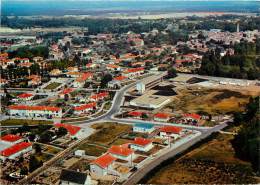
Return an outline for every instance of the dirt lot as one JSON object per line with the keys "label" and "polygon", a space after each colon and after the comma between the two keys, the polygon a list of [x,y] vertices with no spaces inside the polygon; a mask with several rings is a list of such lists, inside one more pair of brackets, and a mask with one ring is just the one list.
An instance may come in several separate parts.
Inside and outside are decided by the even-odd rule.
{"label": "dirt lot", "polygon": [[214,139],[194,150],[190,152],[181,158],[177,160],[162,168],[158,171],[149,179],[144,183],[159,184],[187,184],[232,184],[253,183],[257,183],[257,181],[252,175],[252,169],[250,163],[242,161],[234,156],[234,152],[232,147],[230,141],[233,137],[232,135],[222,134],[218,134],[215,139]]}
{"label": "dirt lot", "polygon": [[236,90],[238,91],[223,89],[218,89],[200,88],[194,87],[187,89],[179,89],[179,94],[175,97],[177,98],[174,102],[170,104],[165,108],[165,112],[177,111],[186,112],[206,112],[213,115],[233,112],[234,111],[244,111],[244,106],[248,103],[249,97],[254,94],[247,91],[242,91]]}
{"label": "dirt lot", "polygon": [[132,126],[122,124],[106,122],[107,123],[101,123],[95,124],[92,126],[93,128],[98,130],[98,131],[90,136],[88,140],[89,140],[90,143],[96,143],[101,144],[107,146],[111,145],[112,143],[116,141],[117,138],[119,138],[119,136],[128,132],[132,129]]}

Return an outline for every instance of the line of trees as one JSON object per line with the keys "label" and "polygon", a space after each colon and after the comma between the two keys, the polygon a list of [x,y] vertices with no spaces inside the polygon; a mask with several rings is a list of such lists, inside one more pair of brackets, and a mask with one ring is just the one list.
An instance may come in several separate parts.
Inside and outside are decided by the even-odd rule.
{"label": "line of trees", "polygon": [[242,124],[242,127],[239,132],[234,138],[231,142],[237,156],[242,159],[251,162],[253,169],[257,172],[259,172],[260,166],[260,152],[259,154],[260,148],[260,96],[259,96],[255,98],[251,98],[248,105],[246,110],[247,110],[245,114],[240,113],[236,113],[234,117],[234,124],[238,125]]}

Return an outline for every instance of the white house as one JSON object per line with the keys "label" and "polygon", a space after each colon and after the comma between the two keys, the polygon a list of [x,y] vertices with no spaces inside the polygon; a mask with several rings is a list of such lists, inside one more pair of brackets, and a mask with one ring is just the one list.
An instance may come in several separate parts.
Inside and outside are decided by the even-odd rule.
{"label": "white house", "polygon": [[15,144],[1,151],[0,152],[0,159],[4,160],[3,161],[8,158],[9,159],[15,159],[15,158],[20,156],[21,155],[30,151],[32,151],[32,144],[27,142],[21,142],[16,144]]}
{"label": "white house", "polygon": [[170,117],[171,118],[169,114],[165,113],[156,113],[154,116],[154,120],[157,121],[161,122],[165,122],[169,121]]}
{"label": "white house", "polygon": [[94,173],[99,176],[102,176],[110,174],[114,174],[114,172],[112,166],[113,165],[116,158],[111,155],[107,153],[99,157],[95,160],[90,163],[90,170],[93,174]]}
{"label": "white house", "polygon": [[28,101],[32,99],[34,95],[30,93],[23,93],[16,96],[21,100],[26,101]]}
{"label": "white house", "polygon": [[153,124],[143,123],[137,123],[139,124],[135,124],[133,128],[133,132],[148,133],[152,133],[155,129],[154,125]]}
{"label": "white house", "polygon": [[37,106],[19,105],[12,105],[8,107],[10,116],[16,117],[18,116],[22,117],[26,117],[35,118],[33,117],[42,118],[47,118],[49,119],[57,117],[62,117],[62,109],[58,107],[44,106]]}
{"label": "white house", "polygon": [[130,144],[131,149],[136,150],[134,151],[138,151],[147,152],[153,148],[153,145],[151,140],[139,137],[138,138],[134,138],[136,139]]}
{"label": "white house", "polygon": [[134,151],[131,149],[121,145],[114,145],[108,150],[108,154],[109,152],[113,157],[123,160],[130,162],[132,162],[135,157]]}
{"label": "white house", "polygon": [[139,76],[144,73],[144,68],[142,67],[138,67],[140,68],[133,68],[125,69],[127,70],[123,71],[123,75],[129,78],[134,77],[135,77]]}
{"label": "white house", "polygon": [[164,126],[160,128],[160,137],[167,138],[169,138],[170,137],[175,139],[180,137],[183,133],[183,131],[182,133],[183,129],[179,127],[171,126]]}
{"label": "white house", "polygon": [[87,133],[87,129],[86,131],[84,128],[77,126],[69,124],[56,123],[54,126],[58,128],[61,127],[65,128],[68,132],[68,133],[72,139],[80,139],[85,137]]}
{"label": "white house", "polygon": [[19,143],[23,141],[23,138],[20,136],[18,135],[9,134],[2,136],[0,140],[1,140],[1,142],[8,144],[15,144]]}
{"label": "white house", "polygon": [[89,100],[92,101],[97,101],[102,100],[108,97],[109,97],[109,93],[107,92],[100,92],[102,93],[95,94],[89,97]]}
{"label": "white house", "polygon": [[85,150],[76,150],[74,153],[75,156],[79,156],[80,157],[85,156]]}
{"label": "white house", "polygon": [[90,111],[95,109],[96,107],[96,102],[91,102],[93,103],[90,103],[74,107],[74,114],[78,115],[88,113]]}

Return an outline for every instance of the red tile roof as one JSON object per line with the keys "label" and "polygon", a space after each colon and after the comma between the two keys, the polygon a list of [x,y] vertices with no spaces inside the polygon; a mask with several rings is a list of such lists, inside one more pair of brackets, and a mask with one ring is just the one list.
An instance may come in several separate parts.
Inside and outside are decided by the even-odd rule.
{"label": "red tile roof", "polygon": [[83,82],[92,77],[93,77],[93,74],[89,72],[90,73],[84,73],[79,76],[76,80],[76,81],[81,82]]}
{"label": "red tile roof", "polygon": [[57,107],[45,106],[35,106],[19,105],[11,105],[10,104],[9,109],[18,110],[34,110],[49,111],[53,111],[51,112],[57,111],[61,111],[61,108]]}
{"label": "red tile roof", "polygon": [[110,68],[116,69],[120,67],[120,66],[112,64],[106,64],[108,65],[105,67]]}
{"label": "red tile roof", "polygon": [[141,117],[143,113],[141,112],[136,111],[132,111],[127,113],[129,114],[127,115],[137,117]]}
{"label": "red tile roof", "polygon": [[141,71],[145,70],[144,69],[143,67],[138,67],[140,68],[130,68],[125,70],[124,73],[133,73]]}
{"label": "red tile roof", "polygon": [[111,164],[113,164],[111,163],[117,159],[111,155],[107,153],[108,154],[103,155],[99,157],[91,163],[94,164],[95,164],[103,168],[105,168],[109,166]]}
{"label": "red tile roof", "polygon": [[181,132],[182,130],[182,128],[173,126],[164,126],[160,128],[160,132],[172,133],[176,133],[177,134]]}
{"label": "red tile roof", "polygon": [[119,77],[115,77],[113,80],[121,81],[127,79],[127,77],[125,76],[117,76]]}
{"label": "red tile roof", "polygon": [[27,98],[33,96],[33,94],[29,93],[24,93],[17,96],[20,98]]}
{"label": "red tile roof", "polygon": [[90,98],[93,99],[97,100],[102,99],[106,97],[108,97],[109,93],[107,92],[101,92],[103,93],[99,93],[91,96]]}
{"label": "red tile roof", "polygon": [[114,145],[107,151],[112,154],[124,156],[128,156],[132,154],[133,152],[133,150],[119,145]]}
{"label": "red tile roof", "polygon": [[63,90],[60,94],[68,94],[74,91],[74,89],[72,88],[67,88]]}
{"label": "red tile roof", "polygon": [[154,116],[155,118],[166,119],[170,118],[170,115],[166,113],[156,113]]}
{"label": "red tile roof", "polygon": [[94,102],[92,103],[86,104],[75,107],[74,106],[74,110],[79,111],[87,109],[96,107],[96,102]]}
{"label": "red tile roof", "polygon": [[151,140],[139,137],[135,138],[135,140],[131,143],[133,144],[141,146],[145,146],[153,142]]}
{"label": "red tile roof", "polygon": [[7,157],[12,155],[27,148],[31,146],[33,144],[26,142],[22,142],[17,144],[16,144],[10,147],[5,149],[2,151],[1,150],[1,155]]}
{"label": "red tile roof", "polygon": [[61,127],[65,128],[69,133],[70,135],[74,135],[82,128],[80,127],[68,124],[56,123],[54,126],[58,128]]}
{"label": "red tile roof", "polygon": [[197,114],[193,113],[188,114],[190,113],[184,114],[185,117],[190,117],[197,120],[201,119],[201,116]]}
{"label": "red tile roof", "polygon": [[6,135],[2,137],[1,136],[1,140],[7,141],[10,142],[14,142],[19,140],[23,138],[22,137],[17,135],[9,134]]}

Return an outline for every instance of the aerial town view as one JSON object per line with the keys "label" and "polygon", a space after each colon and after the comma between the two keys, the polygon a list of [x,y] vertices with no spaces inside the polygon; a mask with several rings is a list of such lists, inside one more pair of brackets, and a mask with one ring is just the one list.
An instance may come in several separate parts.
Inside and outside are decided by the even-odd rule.
{"label": "aerial town view", "polygon": [[1,124],[0,151],[1,185],[43,184],[50,185],[123,185],[146,184],[260,184],[260,1],[256,0],[139,0],[1,0],[0,53],[0,96],[1,100],[0,119]]}

